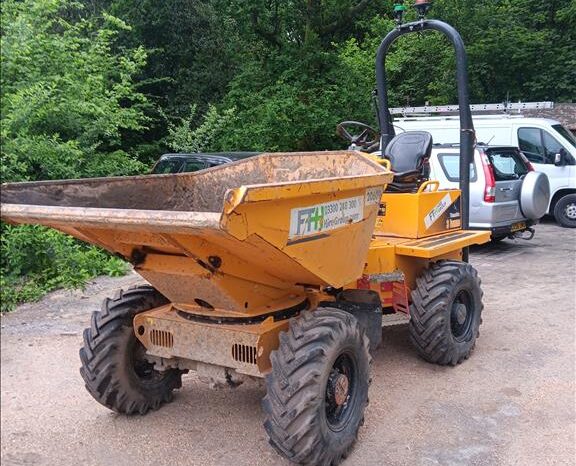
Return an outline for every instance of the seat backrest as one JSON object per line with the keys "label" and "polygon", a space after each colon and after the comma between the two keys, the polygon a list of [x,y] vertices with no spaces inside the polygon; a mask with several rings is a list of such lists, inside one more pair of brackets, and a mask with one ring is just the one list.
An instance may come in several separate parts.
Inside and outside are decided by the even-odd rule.
{"label": "seat backrest", "polygon": [[392,169],[395,173],[400,173],[417,170],[422,170],[424,162],[430,158],[433,143],[431,134],[424,131],[412,131],[399,134],[393,138],[387,146],[384,152],[384,157],[390,161]]}

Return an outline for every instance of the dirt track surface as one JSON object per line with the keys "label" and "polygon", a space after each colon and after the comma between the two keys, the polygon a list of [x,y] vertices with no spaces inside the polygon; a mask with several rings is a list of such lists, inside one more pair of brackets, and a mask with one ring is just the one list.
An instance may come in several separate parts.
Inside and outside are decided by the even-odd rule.
{"label": "dirt track surface", "polygon": [[[369,406],[359,440],[346,465],[575,465],[575,386],[576,230],[566,230],[548,222],[538,226],[534,241],[509,241],[474,249],[471,260],[483,279],[485,309],[480,338],[471,359],[455,369],[438,367],[419,360],[408,341],[406,325],[384,329],[384,343],[375,355]],[[262,426],[263,415],[259,405],[265,390],[256,384],[245,384],[236,389],[212,390],[189,375],[172,403],[146,416],[127,417],[114,414],[95,402],[85,390],[79,372],[78,349],[91,312],[99,307],[99,302],[117,289],[141,282],[138,276],[132,275],[118,279],[100,278],[83,291],[59,291],[34,304],[25,305],[1,319],[1,465],[288,465],[269,448]]]}

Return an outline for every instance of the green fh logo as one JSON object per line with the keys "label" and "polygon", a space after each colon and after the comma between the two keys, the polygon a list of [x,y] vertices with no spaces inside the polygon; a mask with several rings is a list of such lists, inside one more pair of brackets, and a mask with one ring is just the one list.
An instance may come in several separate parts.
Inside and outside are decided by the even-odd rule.
{"label": "green fh logo", "polygon": [[297,233],[299,235],[322,230],[325,219],[325,206],[317,206],[306,209],[302,209],[298,211],[297,226]]}
{"label": "green fh logo", "polygon": [[323,206],[319,206],[321,207],[316,207],[313,216],[310,217],[310,222],[314,224],[314,230],[321,230],[324,224],[325,212],[325,207]]}

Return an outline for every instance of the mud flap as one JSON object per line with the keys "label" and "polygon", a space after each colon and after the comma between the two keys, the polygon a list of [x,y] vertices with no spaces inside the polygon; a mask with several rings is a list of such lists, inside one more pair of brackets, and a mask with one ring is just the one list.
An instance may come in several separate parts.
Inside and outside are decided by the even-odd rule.
{"label": "mud flap", "polygon": [[370,344],[370,350],[373,351],[378,348],[382,340],[382,307],[379,295],[376,291],[353,289],[341,291],[337,296],[336,302],[324,302],[320,303],[320,307],[335,307],[351,314],[357,319],[369,340]]}

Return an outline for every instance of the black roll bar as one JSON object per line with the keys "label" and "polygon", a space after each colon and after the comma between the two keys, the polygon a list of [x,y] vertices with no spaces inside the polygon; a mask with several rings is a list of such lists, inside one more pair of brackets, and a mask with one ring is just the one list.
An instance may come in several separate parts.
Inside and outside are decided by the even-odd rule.
{"label": "black roll bar", "polygon": [[[462,229],[469,229],[469,197],[470,166],[473,160],[475,134],[469,102],[469,95],[467,61],[467,56],[462,38],[456,29],[444,22],[436,20],[426,20],[422,19],[414,22],[399,25],[384,38],[378,49],[376,60],[376,74],[378,101],[379,105],[378,113],[381,135],[380,147],[383,153],[387,145],[395,135],[392,119],[389,112],[386,73],[385,67],[387,54],[393,42],[402,35],[429,30],[434,30],[443,33],[452,43],[455,50],[460,124],[460,179],[462,223]],[[463,260],[468,262],[468,247],[463,250]]]}

